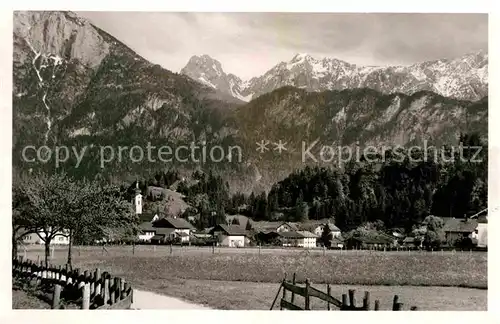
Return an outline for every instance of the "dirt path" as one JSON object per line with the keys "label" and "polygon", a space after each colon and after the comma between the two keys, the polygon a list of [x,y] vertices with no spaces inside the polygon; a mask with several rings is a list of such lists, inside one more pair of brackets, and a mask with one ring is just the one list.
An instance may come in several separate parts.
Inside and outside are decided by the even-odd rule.
{"label": "dirt path", "polygon": [[131,307],[133,309],[159,309],[184,310],[188,309],[195,310],[197,309],[202,310],[202,309],[206,310],[211,308],[200,305],[190,303],[177,298],[162,295],[147,291],[140,290],[134,289],[133,294],[133,303]]}

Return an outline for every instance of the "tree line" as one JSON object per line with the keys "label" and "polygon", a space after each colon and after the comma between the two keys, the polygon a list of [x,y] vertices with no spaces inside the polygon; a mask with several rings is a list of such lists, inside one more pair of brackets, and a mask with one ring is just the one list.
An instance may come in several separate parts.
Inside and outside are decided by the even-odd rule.
{"label": "tree line", "polygon": [[[415,225],[420,223],[430,214],[442,217],[462,218],[480,211],[487,207],[487,168],[488,164],[487,145],[478,134],[462,134],[460,138],[463,148],[459,150],[451,150],[449,146],[427,154],[428,158],[424,159],[424,153],[420,151],[408,153],[402,157],[393,151],[387,151],[385,156],[370,160],[350,161],[341,169],[307,166],[303,169],[292,173],[285,179],[273,185],[268,194],[264,192],[247,195],[239,193],[232,196],[230,204],[234,210],[236,206],[246,206],[241,212],[256,220],[304,221],[310,219],[335,218],[336,225],[343,231],[348,231],[368,222],[381,222],[385,228],[400,228],[407,232],[411,231]],[[445,162],[440,156],[447,157]],[[434,159],[434,152],[439,159]]]}

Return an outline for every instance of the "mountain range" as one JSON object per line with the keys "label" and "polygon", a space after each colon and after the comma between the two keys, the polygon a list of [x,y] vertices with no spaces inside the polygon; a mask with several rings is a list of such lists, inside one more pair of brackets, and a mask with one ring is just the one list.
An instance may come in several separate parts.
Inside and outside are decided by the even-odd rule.
{"label": "mountain range", "polygon": [[[289,62],[279,64],[262,76],[245,82],[236,76],[225,72],[220,63],[205,55],[192,57],[181,73],[175,73],[142,57],[110,34],[72,12],[14,12],[13,51],[13,168],[21,170],[40,168],[55,171],[54,158],[48,162],[27,162],[21,154],[27,145],[53,147],[64,145],[78,149],[89,147],[80,165],[72,154],[59,168],[77,177],[104,177],[116,181],[143,176],[147,177],[158,170],[174,167],[188,176],[194,169],[213,170],[224,175],[233,190],[252,190],[267,189],[272,183],[285,177],[293,170],[316,162],[310,159],[305,163],[301,157],[301,144],[319,143],[310,151],[315,155],[321,145],[409,145],[427,140],[432,144],[455,144],[461,132],[477,131],[486,137],[488,109],[487,54],[481,53],[471,54],[455,60],[444,60],[397,68],[362,68],[334,59],[316,60],[307,55],[297,55]],[[154,146],[168,145],[173,148],[194,143],[208,147],[242,147],[242,162],[227,156],[222,163],[174,160],[170,162],[149,161],[133,162],[126,150],[124,156],[102,164],[99,147],[146,147],[148,143]],[[287,150],[278,155],[271,143],[285,142]],[[261,153],[256,150],[256,142],[269,141],[268,151]]]}
{"label": "mountain range", "polygon": [[468,100],[479,100],[488,94],[488,54],[483,51],[473,52],[454,59],[444,59],[419,63],[408,66],[361,66],[333,58],[327,58],[317,59],[306,53],[297,54],[287,62],[280,62],[262,75],[244,81],[233,74],[224,72],[221,63],[207,55],[193,56],[180,72],[193,79],[236,98],[247,102],[254,98],[284,86],[292,86],[310,91],[340,90],[358,88],[370,88],[387,94],[399,92],[410,95],[416,92],[424,90],[431,91],[446,97]]}

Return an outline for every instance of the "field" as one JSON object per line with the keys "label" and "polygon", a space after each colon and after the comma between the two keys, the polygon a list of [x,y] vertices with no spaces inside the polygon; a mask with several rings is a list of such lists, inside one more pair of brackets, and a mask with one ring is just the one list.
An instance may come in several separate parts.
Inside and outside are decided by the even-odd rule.
{"label": "field", "polygon": [[[479,252],[409,252],[331,251],[314,250],[310,251],[281,249],[256,249],[216,248],[213,255],[210,247],[173,247],[172,252],[168,246],[116,246],[112,247],[75,247],[73,257],[76,266],[87,269],[100,268],[126,278],[136,286],[141,288],[207,305],[219,309],[268,309],[285,274],[290,277],[295,272],[299,281],[309,278],[313,285],[324,290],[326,282],[332,284],[332,292],[339,297],[352,286],[359,291],[370,290],[373,299],[381,299],[381,309],[389,307],[393,294],[399,294],[406,305],[415,305],[422,309],[475,310],[486,309],[487,281],[487,254]],[[66,247],[54,249],[54,263],[64,263],[66,259]],[[25,256],[35,260],[43,255],[42,247],[29,247]],[[324,305],[312,303],[313,309],[325,309]]]}

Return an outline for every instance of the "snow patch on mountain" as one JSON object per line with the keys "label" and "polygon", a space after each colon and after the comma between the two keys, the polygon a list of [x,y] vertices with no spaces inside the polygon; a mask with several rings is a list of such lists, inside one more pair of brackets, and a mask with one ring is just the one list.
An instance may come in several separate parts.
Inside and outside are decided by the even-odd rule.
{"label": "snow patch on mountain", "polygon": [[216,86],[212,83],[209,81],[205,79],[205,75],[203,73],[202,76],[198,77],[198,80],[202,82],[204,84],[209,86],[213,88],[216,88]]}

